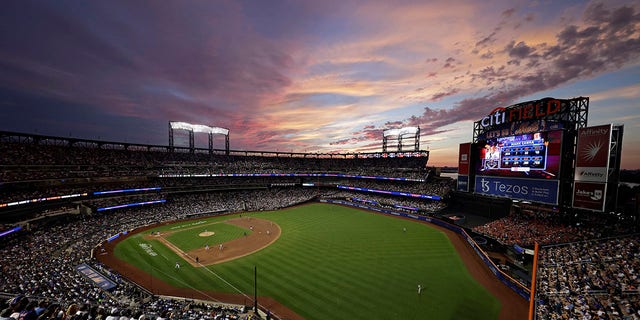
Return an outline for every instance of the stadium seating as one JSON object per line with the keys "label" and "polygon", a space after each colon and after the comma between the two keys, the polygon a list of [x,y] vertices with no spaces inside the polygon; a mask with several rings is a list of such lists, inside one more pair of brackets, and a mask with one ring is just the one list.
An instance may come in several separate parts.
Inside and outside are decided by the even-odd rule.
{"label": "stadium seating", "polygon": [[[0,211],[4,220],[0,232],[11,228],[18,224],[23,227],[20,232],[3,237],[0,247],[3,261],[0,277],[0,292],[5,298],[0,303],[1,317],[73,319],[232,319],[247,317],[242,307],[163,299],[153,296],[92,258],[90,254],[97,244],[118,232],[156,223],[216,212],[230,212],[271,210],[298,204],[320,196],[348,199],[363,197],[362,193],[337,190],[335,184],[408,193],[427,193],[443,196],[451,191],[451,181],[424,182],[424,158],[391,159],[355,159],[236,156],[109,149],[91,147],[20,143],[0,143]],[[445,203],[394,196],[366,194],[371,199],[376,199],[382,208],[400,204],[429,212],[440,210]],[[226,176],[232,174],[267,174],[272,173],[330,173],[412,179],[417,181],[383,180],[347,177],[312,178],[292,177]],[[83,263],[110,276],[118,285],[106,292],[78,273],[75,267]],[[99,212],[97,209],[150,200],[165,199],[164,203]],[[126,190],[155,187],[161,189],[101,195],[93,195],[96,191]],[[335,187],[300,187],[304,182],[321,182]],[[225,176],[199,177],[212,174]]]}

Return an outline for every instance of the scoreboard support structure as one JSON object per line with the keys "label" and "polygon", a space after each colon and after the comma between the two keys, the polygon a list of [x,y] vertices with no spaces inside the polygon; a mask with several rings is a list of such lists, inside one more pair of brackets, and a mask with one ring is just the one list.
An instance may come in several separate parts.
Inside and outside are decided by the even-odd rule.
{"label": "scoreboard support structure", "polygon": [[[589,97],[578,97],[569,99],[546,98],[519,103],[509,106],[496,108],[487,115],[474,123],[471,146],[464,149],[464,159],[460,159],[459,168],[464,166],[465,172],[459,174],[458,191],[474,193],[479,196],[498,197],[535,203],[568,213],[578,213],[583,210],[602,211],[615,210],[623,130],[623,125],[608,125],[588,128]],[[607,152],[606,163],[595,166],[580,165],[579,153],[586,148],[591,148],[589,152],[594,153],[596,148],[602,152]],[[606,141],[601,138],[597,145],[585,146],[579,145],[579,135],[583,132],[598,131],[607,126],[611,129]],[[597,199],[597,204],[585,205],[591,199]],[[574,204],[576,196],[582,196],[581,202]],[[463,143],[460,156],[463,156]]]}

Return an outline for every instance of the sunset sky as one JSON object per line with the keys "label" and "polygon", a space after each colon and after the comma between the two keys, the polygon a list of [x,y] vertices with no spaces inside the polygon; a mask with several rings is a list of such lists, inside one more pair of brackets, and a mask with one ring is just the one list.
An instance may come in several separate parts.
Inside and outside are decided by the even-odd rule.
{"label": "sunset sky", "polygon": [[[231,149],[309,152],[381,151],[383,129],[421,126],[421,146],[431,151],[431,166],[457,165],[458,144],[472,140],[472,124],[497,107],[548,97],[564,99],[582,96],[590,98],[588,125],[625,124],[622,168],[640,168],[640,3],[636,1],[403,1],[314,1],[4,1],[0,13],[0,130],[94,139],[168,145],[168,121],[181,121],[229,128]],[[197,137],[197,146],[206,147],[206,135]],[[216,148],[223,148],[223,140],[216,140]]]}

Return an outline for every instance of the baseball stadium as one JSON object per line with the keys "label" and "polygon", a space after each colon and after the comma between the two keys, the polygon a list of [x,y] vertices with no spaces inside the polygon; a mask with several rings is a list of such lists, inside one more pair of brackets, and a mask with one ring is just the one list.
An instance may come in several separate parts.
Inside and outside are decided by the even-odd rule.
{"label": "baseball stadium", "polygon": [[[594,319],[635,319],[640,309],[636,272],[640,260],[635,207],[625,207],[631,192],[621,193],[619,161],[623,130],[622,125],[587,126],[588,97],[568,99],[543,98],[493,110],[475,123],[470,143],[461,144],[457,176],[428,164],[430,152],[420,148],[420,127],[406,127],[383,132],[380,153],[306,153],[230,150],[229,129],[169,121],[169,145],[160,146],[0,131],[2,178],[0,201],[2,266],[0,294],[4,303],[2,316],[38,310],[53,319],[62,312],[77,314],[79,320],[103,317],[162,319],[570,319],[590,315]],[[194,135],[208,134],[209,148],[195,147]],[[179,146],[174,137],[187,132],[190,145]],[[213,135],[224,136],[224,148],[213,148]],[[592,145],[607,146],[594,151]]]}

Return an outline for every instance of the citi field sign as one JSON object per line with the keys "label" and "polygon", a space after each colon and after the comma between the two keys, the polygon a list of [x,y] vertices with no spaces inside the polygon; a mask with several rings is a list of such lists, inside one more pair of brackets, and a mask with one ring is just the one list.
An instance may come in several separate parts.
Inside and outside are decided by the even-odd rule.
{"label": "citi field sign", "polygon": [[517,105],[505,108],[501,107],[494,109],[491,113],[480,120],[481,127],[490,127],[507,124],[507,123],[530,120],[544,119],[551,115],[557,114],[561,111],[562,107],[561,101],[556,99],[547,99],[543,100],[533,101],[530,103]]}

